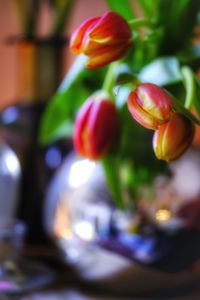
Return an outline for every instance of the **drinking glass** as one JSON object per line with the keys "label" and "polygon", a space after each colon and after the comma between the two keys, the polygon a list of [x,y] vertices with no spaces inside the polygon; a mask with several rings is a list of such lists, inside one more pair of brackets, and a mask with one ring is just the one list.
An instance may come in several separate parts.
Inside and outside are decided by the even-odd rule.
{"label": "drinking glass", "polygon": [[30,259],[26,259],[22,254],[22,249],[24,245],[24,240],[27,229],[26,225],[21,221],[14,218],[12,219],[0,219],[0,300],[2,295],[13,294],[17,294],[23,292],[32,290],[38,288],[47,284],[54,278],[54,273],[47,267],[41,263]]}

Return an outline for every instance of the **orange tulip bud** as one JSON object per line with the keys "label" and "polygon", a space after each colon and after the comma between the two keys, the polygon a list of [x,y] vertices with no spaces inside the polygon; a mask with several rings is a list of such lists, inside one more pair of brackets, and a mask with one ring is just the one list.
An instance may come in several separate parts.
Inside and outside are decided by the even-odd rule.
{"label": "orange tulip bud", "polygon": [[182,115],[178,113],[173,113],[169,122],[160,126],[158,130],[155,131],[153,138],[153,146],[156,157],[159,159],[167,161],[172,161],[178,159],[188,148],[191,144],[194,136],[194,125],[189,119]]}
{"label": "orange tulip bud", "polygon": [[138,85],[136,89],[129,94],[128,101],[128,109],[135,120],[143,126],[149,129],[157,129],[161,124],[165,123],[169,120],[172,110],[173,100],[171,96],[162,88],[154,84],[148,83],[144,83],[139,85]]}
{"label": "orange tulip bud", "polygon": [[109,100],[105,98],[97,99],[93,98],[89,98],[83,105],[80,110],[77,116],[75,123],[74,137],[73,138],[75,148],[78,153],[83,156],[93,160],[97,160],[101,158],[108,150],[116,137],[118,131],[118,127],[117,112],[114,103]]}
{"label": "orange tulip bud", "polygon": [[92,69],[104,66],[111,62],[119,59],[123,57],[126,53],[127,49],[131,46],[132,42],[131,37],[132,35],[131,30],[127,22],[121,16],[114,12],[107,12],[101,17],[94,17],[87,20],[81,24],[73,34],[71,38],[70,45],[71,51],[76,54],[84,54],[89,57],[88,61],[86,63],[87,67]]}

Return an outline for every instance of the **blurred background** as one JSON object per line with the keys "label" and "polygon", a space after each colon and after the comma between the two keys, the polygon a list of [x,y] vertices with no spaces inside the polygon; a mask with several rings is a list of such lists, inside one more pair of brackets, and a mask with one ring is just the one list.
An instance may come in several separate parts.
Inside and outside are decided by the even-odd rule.
{"label": "blurred background", "polygon": [[[19,82],[27,77],[26,69],[31,73],[34,65],[40,75],[44,69],[48,72],[49,68],[37,68],[44,59],[45,55],[38,61],[34,55],[27,61],[27,68],[23,69],[23,56],[27,59],[26,50],[20,54],[20,61],[16,41],[22,42],[22,50],[33,41],[33,47],[43,47],[49,46],[45,39],[48,35],[51,22],[51,16],[48,5],[55,0],[41,0],[41,7],[35,35],[21,40],[17,38],[22,32],[15,4],[18,0],[0,0],[0,120],[4,122],[4,126],[0,126],[0,139],[4,137],[5,147],[9,146],[4,156],[0,144],[0,164],[9,161],[11,173],[11,180],[15,180],[13,172],[14,161],[17,166],[19,175],[13,185],[20,185],[18,201],[14,196],[10,208],[19,205],[19,217],[26,224],[25,229],[29,234],[28,242],[19,241],[21,246],[25,244],[25,250],[22,256],[22,264],[20,272],[24,274],[25,281],[22,280],[21,289],[27,288],[27,284],[31,287],[44,285],[52,280],[50,272],[39,265],[38,269],[31,263],[32,255],[36,260],[41,259],[49,266],[64,272],[62,283],[64,287],[72,274],[63,263],[68,258],[69,262],[76,265],[78,275],[87,281],[100,284],[100,288],[107,288],[122,295],[126,289],[127,294],[136,293],[140,294],[144,290],[143,283],[144,281],[147,289],[145,296],[152,291],[157,295],[157,288],[164,289],[164,294],[171,289],[178,289],[181,296],[185,291],[181,288],[185,285],[188,293],[199,286],[199,262],[195,274],[188,273],[180,275],[164,273],[131,264],[129,260],[101,249],[89,247],[87,243],[92,241],[94,234],[92,225],[96,228],[95,217],[99,218],[100,225],[110,226],[110,219],[118,221],[122,229],[130,224],[134,227],[131,217],[120,213],[111,214],[113,207],[96,198],[105,197],[104,181],[101,186],[85,185],[85,198],[82,190],[77,190],[79,202],[74,211],[78,211],[74,218],[74,224],[70,225],[70,215],[76,195],[71,189],[67,190],[66,186],[67,178],[72,173],[76,183],[82,173],[85,181],[87,172],[93,171],[94,165],[89,166],[87,162],[79,162],[74,156],[69,156],[69,160],[65,160],[71,149],[71,140],[64,139],[46,146],[38,144],[38,124],[47,103],[53,95],[47,96],[39,95],[41,102],[36,99],[33,92],[31,101],[23,102],[24,93],[20,94]],[[75,0],[63,33],[64,38],[68,39],[73,31],[85,20],[89,17],[102,14],[108,9],[104,0]],[[76,57],[68,51],[68,42],[64,46],[64,55],[61,62],[62,67],[60,83]],[[195,258],[200,254],[200,236],[195,231],[191,237],[191,245],[195,241]],[[199,171],[200,167],[199,152],[197,152],[199,159],[194,161],[194,168],[197,172],[197,186],[199,192]],[[175,261],[179,256],[178,251],[189,244],[187,239],[182,241],[181,236],[178,250],[175,254]],[[154,239],[144,240],[145,249],[154,249]],[[56,177],[47,194],[49,208],[45,206],[46,190],[52,177]],[[30,265],[24,270],[23,258],[24,253],[28,257]],[[51,234],[55,234],[54,241],[48,240],[46,231]],[[14,283],[22,275],[14,270]],[[186,162],[193,160],[193,153],[186,156]],[[60,263],[61,255],[57,248],[64,249],[62,256],[62,267]],[[44,218],[47,217],[46,229],[43,233]],[[63,295],[59,299],[76,299]],[[163,242],[163,249],[159,246],[160,251],[168,249]],[[8,176],[0,170],[3,178]],[[44,206],[47,210],[44,217],[43,210]],[[73,234],[72,227],[76,229],[76,235]],[[143,243],[136,238],[136,244]],[[51,55],[46,60],[51,63]],[[24,80],[24,90],[26,90],[26,80]],[[96,183],[101,183],[97,175]],[[168,191],[172,203],[174,199]],[[0,198],[0,208],[4,206]],[[186,172],[186,180],[188,183],[188,172]],[[20,76],[25,70],[26,76]],[[2,191],[0,185],[0,195],[2,199]],[[182,168],[177,168],[182,175]],[[45,299],[51,296],[44,298],[30,298],[33,299]],[[82,200],[86,198],[85,207]],[[46,280],[38,282],[37,278]],[[15,250],[17,245],[10,247]],[[56,252],[55,249],[53,244],[57,244]],[[56,201],[61,203],[56,207]],[[172,256],[172,267],[174,267],[173,258]],[[199,292],[196,299],[200,299]],[[193,212],[196,211],[195,203]],[[160,208],[155,205],[155,210]],[[48,84],[44,83],[48,90]],[[108,298],[97,298],[101,300]],[[21,231],[21,236],[25,233]],[[169,239],[173,239],[172,234]],[[167,260],[166,265],[170,265]],[[132,282],[136,283],[132,287]],[[60,187],[63,193],[60,193]],[[55,218],[57,222],[53,223]]]}
{"label": "blurred background", "polygon": [[[18,18],[15,7],[12,2],[14,1],[0,0],[0,71],[0,90],[1,92],[0,109],[4,107],[9,104],[12,104],[18,98],[17,91],[17,67],[18,65],[16,53],[16,49],[8,42],[10,38],[19,34],[20,30]],[[106,7],[104,0],[76,0],[71,14],[69,23],[66,27],[65,36],[67,37],[73,31],[75,27],[88,17],[95,15],[101,15],[105,11]],[[44,0],[41,11],[41,17],[39,18],[38,35],[45,36],[47,32],[50,20],[50,16],[46,1]],[[66,45],[66,58],[63,62],[63,75],[69,66],[73,58],[73,56],[69,54]]]}

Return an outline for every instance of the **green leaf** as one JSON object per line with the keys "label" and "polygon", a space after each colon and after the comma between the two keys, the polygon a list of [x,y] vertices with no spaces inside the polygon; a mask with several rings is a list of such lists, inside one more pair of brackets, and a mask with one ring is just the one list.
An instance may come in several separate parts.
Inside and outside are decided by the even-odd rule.
{"label": "green leaf", "polygon": [[137,2],[143,11],[144,14],[148,16],[152,16],[151,17],[155,14],[156,9],[157,11],[158,0],[137,0]]}
{"label": "green leaf", "polygon": [[135,78],[130,67],[126,64],[120,64],[117,69],[115,73],[116,73],[115,76],[116,77],[115,81],[116,85],[121,85],[126,83],[129,82],[133,81]]}
{"label": "green leaf", "polygon": [[[40,126],[39,139],[39,143],[45,144],[50,142],[55,139],[60,137],[61,135],[60,133],[64,134],[63,130],[64,126],[63,124],[65,124],[72,114],[72,113],[76,106],[76,101],[72,100],[75,98],[76,99],[80,97],[76,94],[80,87],[77,88],[76,82],[78,82],[86,71],[85,66],[84,68],[85,57],[79,56],[75,61],[69,72],[68,72],[60,86],[59,90],[51,100],[43,114]],[[82,90],[81,97],[82,95],[86,96],[86,92],[85,94]]]}
{"label": "green leaf", "polygon": [[182,80],[182,74],[181,76],[179,61],[174,57],[164,57],[156,59],[154,61],[144,67],[139,74],[138,77],[141,82],[149,82],[162,86],[171,84],[176,83]]}
{"label": "green leaf", "polygon": [[74,81],[78,79],[77,77],[81,76],[81,73],[85,70],[85,63],[87,59],[87,57],[83,55],[79,55],[76,59],[69,71],[66,75],[59,88],[59,91],[65,91],[72,85]]}
{"label": "green leaf", "polygon": [[70,70],[65,77],[63,81],[60,86],[58,91],[53,98],[52,98],[43,114],[40,126],[39,139],[39,143],[45,144],[50,142],[61,137],[65,137],[69,136],[72,132],[73,125],[72,124],[75,117],[76,113],[80,106],[101,84],[105,70],[98,70],[94,73],[90,70],[86,69],[84,65],[85,57],[82,56],[77,58]]}
{"label": "green leaf", "polygon": [[39,135],[39,142],[42,144],[46,144],[58,139],[58,138],[65,137],[69,136],[72,131],[70,133],[69,128],[72,128],[73,117],[78,106],[82,102],[89,96],[89,92],[82,86],[75,84],[65,92],[57,93],[52,99],[44,113],[42,118]]}
{"label": "green leaf", "polygon": [[164,32],[162,40],[160,44],[160,54],[165,55],[177,53],[179,51],[190,42],[194,27],[197,23],[197,19],[198,13],[200,9],[200,0],[181,0],[177,1],[171,0],[160,0],[160,4],[158,16],[159,16],[158,25],[163,26]]}
{"label": "green leaf", "polygon": [[195,101],[196,97],[196,80],[195,75],[190,67],[186,66],[183,66],[181,70],[183,79],[184,87],[185,85],[186,94],[184,106],[189,110],[191,109]]}
{"label": "green leaf", "polygon": [[117,156],[109,155],[109,154],[105,156],[104,157],[101,161],[103,168],[108,187],[109,187],[110,190],[113,198],[116,203],[116,204],[120,209],[124,209],[124,205],[122,191],[120,175],[120,163]]}
{"label": "green leaf", "polygon": [[129,0],[106,0],[107,4],[111,10],[115,11],[125,18],[127,20],[133,19],[135,16],[131,5]]}

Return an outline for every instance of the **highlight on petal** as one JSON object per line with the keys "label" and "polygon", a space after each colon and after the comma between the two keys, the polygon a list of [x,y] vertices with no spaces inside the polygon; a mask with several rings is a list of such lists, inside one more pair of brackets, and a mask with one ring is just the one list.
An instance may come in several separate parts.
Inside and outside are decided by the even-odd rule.
{"label": "highlight on petal", "polygon": [[[122,48],[115,49],[115,48],[111,50],[110,48],[107,49],[108,51],[99,51],[99,53],[92,57],[88,58],[88,59],[86,62],[86,67],[90,69],[94,69],[102,67],[109,63],[121,58],[126,52],[128,47],[127,48],[121,47]],[[105,50],[105,48],[103,49]]]}
{"label": "highlight on petal", "polygon": [[172,108],[172,101],[173,103],[171,96],[162,88],[154,84],[150,83],[145,83],[140,85],[137,89],[138,93],[138,98],[142,103],[142,105],[143,109],[147,111],[155,117],[161,120],[168,118],[170,112]]}
{"label": "highlight on petal", "polygon": [[134,94],[130,94],[128,99],[127,106],[128,104],[128,109],[134,119],[145,128],[154,130],[158,128],[158,125],[160,125],[160,122],[150,114],[143,109],[138,103],[136,95],[133,93]]}
{"label": "highlight on petal", "polygon": [[75,31],[72,35],[70,41],[70,48],[73,53],[78,54],[82,53],[82,50],[81,50],[84,39],[88,31],[92,29],[93,26],[97,23],[100,18],[100,17],[96,16],[98,17],[93,17],[83,22]]}

